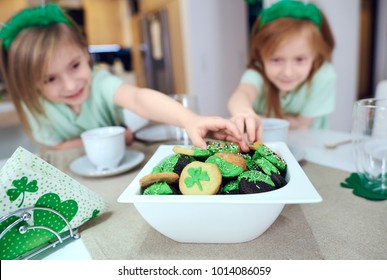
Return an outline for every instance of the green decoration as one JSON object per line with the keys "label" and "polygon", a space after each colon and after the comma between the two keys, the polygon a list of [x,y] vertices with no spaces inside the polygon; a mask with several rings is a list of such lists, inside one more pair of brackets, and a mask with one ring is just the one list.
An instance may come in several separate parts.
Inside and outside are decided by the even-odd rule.
{"label": "green decoration", "polygon": [[207,172],[206,171],[202,171],[202,168],[200,167],[196,168],[190,168],[189,167],[188,172],[191,177],[187,177],[184,181],[188,188],[190,188],[194,187],[195,183],[197,185],[200,191],[203,191],[203,188],[200,182],[201,181],[210,181],[210,179]]}
{"label": "green decoration", "polygon": [[179,158],[179,154],[173,154],[167,158],[161,163],[157,166],[153,168],[151,173],[169,172],[173,172],[174,170],[174,168]]}
{"label": "green decoration", "polygon": [[143,193],[145,195],[169,195],[173,194],[173,192],[169,185],[165,182],[157,182],[153,184],[145,189]]}
{"label": "green decoration", "polygon": [[19,209],[22,205],[24,201],[25,197],[25,192],[29,192],[33,193],[38,191],[37,181],[36,180],[32,180],[32,181],[28,183],[28,177],[24,176],[18,180],[12,180],[12,185],[16,188],[7,190],[6,193],[9,197],[11,202],[15,201],[22,194],[22,198],[20,204],[18,205]]}
{"label": "green decoration", "polygon": [[229,182],[222,188],[221,193],[230,193],[230,192],[239,190],[238,184],[239,186],[239,181],[237,180],[233,180]]}
{"label": "green decoration", "polygon": [[256,150],[254,156],[253,154],[253,159],[256,160],[263,157],[273,164],[274,166],[280,170],[285,170],[286,166],[287,168],[286,162],[275,153],[269,148],[263,144],[261,144]]}
{"label": "green decoration", "polygon": [[238,144],[217,140],[210,140],[212,141],[207,141],[207,150],[211,152],[211,154],[217,153],[220,152],[228,152],[237,153],[239,152],[239,148]]}
{"label": "green decoration", "polygon": [[232,164],[223,159],[219,157],[214,155],[215,156],[211,156],[205,161],[208,163],[212,163],[216,165],[219,169],[223,177],[234,177],[239,175],[243,172],[243,168],[239,166]]}
{"label": "green decoration", "polygon": [[65,23],[70,25],[74,25],[65,15],[58,5],[54,4],[46,4],[46,5],[33,8],[27,8],[18,13],[8,22],[5,25],[0,32],[0,37],[5,50],[8,50],[11,44],[21,31],[27,28],[38,26],[46,26],[55,23]]}
{"label": "green decoration", "polygon": [[[38,228],[33,230],[29,230],[23,234],[19,232],[19,227],[24,226],[29,227],[30,225],[26,221],[22,221],[8,231],[0,241],[0,259],[14,259],[23,254],[43,244],[57,238],[54,234],[47,230]],[[69,223],[74,218],[78,210],[78,204],[73,200],[68,200],[61,202],[59,196],[53,193],[47,193],[39,198],[34,206],[53,209],[63,215]],[[54,213],[46,210],[33,210],[33,216],[34,226],[41,226],[49,228],[58,233],[67,227],[67,225],[63,219]],[[1,232],[9,225],[20,217],[13,216],[0,224],[0,228]]]}
{"label": "green decoration", "polygon": [[241,174],[238,178],[239,181],[243,179],[247,180],[247,181],[256,183],[259,182],[263,182],[274,187],[276,186],[269,176],[259,171],[255,170],[249,170],[251,171],[247,171]]}
{"label": "green decoration", "polygon": [[270,175],[273,173],[280,174],[279,170],[269,161],[265,158],[257,158],[259,159],[255,159],[255,162],[265,174]]}
{"label": "green decoration", "polygon": [[[56,211],[62,214],[69,223],[75,216],[78,211],[78,203],[74,200],[68,200],[61,202],[60,198],[57,194],[53,193],[47,193],[40,197],[34,206],[41,207],[46,207]],[[34,219],[35,225],[43,225],[52,229],[59,232],[66,227],[66,223],[58,216],[54,213],[48,211],[42,210],[34,210]]]}
{"label": "green decoration", "polygon": [[207,150],[195,147],[192,147],[193,152],[193,156],[196,157],[207,157],[211,155],[211,152]]}
{"label": "green decoration", "polygon": [[315,24],[316,26],[320,28],[322,19],[322,16],[320,11],[316,5],[311,3],[306,4],[300,1],[286,0],[282,0],[263,10],[260,16],[261,18],[260,23],[258,28],[261,29],[264,25],[280,18],[286,18],[305,19],[309,20]]}
{"label": "green decoration", "polygon": [[[351,173],[349,177],[345,179],[346,180],[339,185],[343,186],[341,187],[353,189],[353,194],[370,200],[386,200],[387,198],[387,192],[381,193],[376,192],[371,190],[377,188],[380,184],[380,182],[375,181],[371,181],[367,178],[365,174],[361,173]],[[387,174],[384,175],[387,177]],[[387,178],[384,179],[387,180]]]}

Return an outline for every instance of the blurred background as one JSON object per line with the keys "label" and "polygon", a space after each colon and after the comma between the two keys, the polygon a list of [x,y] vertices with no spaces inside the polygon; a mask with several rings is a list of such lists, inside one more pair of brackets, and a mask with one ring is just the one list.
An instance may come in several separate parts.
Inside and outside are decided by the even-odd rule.
{"label": "blurred background", "polygon": [[[87,39],[92,56],[99,67],[106,67],[129,82],[140,86],[153,88],[170,95],[184,93],[197,96],[199,114],[228,116],[226,105],[228,98],[236,87],[247,62],[250,26],[263,6],[268,5],[276,1],[214,0],[59,0],[50,2],[59,3],[81,27]],[[373,96],[378,82],[387,79],[387,0],[317,0],[312,2],[316,2],[326,14],[331,24],[337,43],[333,59],[338,75],[336,110],[330,117],[330,127],[335,130],[349,131],[351,127],[353,102],[358,99]],[[34,145],[25,137],[12,106],[2,85],[0,76],[0,158],[9,157],[19,144],[34,152]],[[40,5],[43,1],[35,0],[0,0],[0,22],[4,22],[14,13],[25,7]]]}

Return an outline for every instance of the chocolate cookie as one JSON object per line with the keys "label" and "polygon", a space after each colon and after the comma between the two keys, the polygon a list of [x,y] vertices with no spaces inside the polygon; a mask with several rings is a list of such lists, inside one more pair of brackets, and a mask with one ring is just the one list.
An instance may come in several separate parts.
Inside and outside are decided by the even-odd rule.
{"label": "chocolate cookie", "polygon": [[280,172],[286,170],[287,165],[285,161],[276,153],[268,147],[265,145],[261,143],[258,147],[255,148],[255,152],[253,156],[253,160],[263,157],[272,163]]}
{"label": "chocolate cookie", "polygon": [[236,179],[235,179],[227,182],[221,189],[220,194],[240,194],[239,187],[238,188],[239,181]]}
{"label": "chocolate cookie", "polygon": [[259,171],[255,170],[251,170],[243,173],[238,177],[239,182],[238,187],[241,194],[247,194],[265,192],[275,190],[276,188],[274,183],[269,176]]}
{"label": "chocolate cookie", "polygon": [[143,192],[143,195],[169,195],[174,194],[174,190],[165,182],[160,182],[157,182],[145,188]]}
{"label": "chocolate cookie", "polygon": [[179,175],[185,166],[194,160],[192,157],[186,155],[180,154],[173,154],[167,158],[161,163],[155,167],[153,168],[152,173],[169,172],[173,172]]}

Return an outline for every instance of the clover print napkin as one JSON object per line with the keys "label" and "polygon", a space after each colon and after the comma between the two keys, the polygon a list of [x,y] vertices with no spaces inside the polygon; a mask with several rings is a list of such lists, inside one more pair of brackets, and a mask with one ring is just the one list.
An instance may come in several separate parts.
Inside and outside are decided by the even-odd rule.
{"label": "clover print napkin", "polygon": [[[59,234],[69,230],[63,218],[68,221],[72,229],[76,228],[108,210],[108,205],[100,196],[48,163],[23,148],[19,147],[0,171],[0,237],[0,259],[15,259],[45,243],[57,238],[50,230]],[[38,206],[39,209],[31,210],[31,219],[20,221],[19,210]],[[25,231],[19,230],[22,226],[36,228]],[[47,208],[57,211],[60,215],[44,210]]]}

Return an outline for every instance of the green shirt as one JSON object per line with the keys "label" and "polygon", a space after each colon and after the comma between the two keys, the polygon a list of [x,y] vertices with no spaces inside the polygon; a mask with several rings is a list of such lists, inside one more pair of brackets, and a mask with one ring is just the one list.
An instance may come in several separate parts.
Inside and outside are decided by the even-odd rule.
{"label": "green shirt", "polygon": [[113,75],[109,72],[104,70],[93,71],[92,83],[88,98],[82,105],[81,111],[79,115],[75,114],[66,104],[51,102],[45,99],[42,100],[43,108],[48,118],[40,115],[35,119],[27,109],[28,120],[31,127],[33,137],[39,143],[50,146],[55,145],[67,140],[80,137],[81,133],[89,129],[100,127],[123,124],[123,110],[114,104],[113,97],[117,89],[123,82],[120,78]]}
{"label": "green shirt", "polygon": [[[336,73],[332,64],[330,63],[324,63],[314,75],[310,84],[305,83],[295,90],[283,97],[280,97],[280,102],[282,109],[285,114],[301,115],[302,116],[316,118],[310,127],[315,128],[328,128],[327,116],[334,111],[336,90]],[[266,114],[267,107],[266,98],[264,94],[264,84],[262,76],[257,71],[250,69],[246,70],[241,79],[240,83],[248,83],[254,85],[258,91],[258,95],[253,104],[253,108],[256,113],[264,115]]]}

